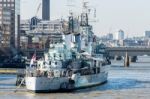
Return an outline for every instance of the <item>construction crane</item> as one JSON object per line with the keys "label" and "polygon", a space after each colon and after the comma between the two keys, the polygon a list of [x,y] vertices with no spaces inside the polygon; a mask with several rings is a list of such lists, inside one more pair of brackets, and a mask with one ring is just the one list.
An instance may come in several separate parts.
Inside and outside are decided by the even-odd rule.
{"label": "construction crane", "polygon": [[35,15],[36,18],[37,16],[37,15],[40,9],[42,4],[40,3],[37,8]]}

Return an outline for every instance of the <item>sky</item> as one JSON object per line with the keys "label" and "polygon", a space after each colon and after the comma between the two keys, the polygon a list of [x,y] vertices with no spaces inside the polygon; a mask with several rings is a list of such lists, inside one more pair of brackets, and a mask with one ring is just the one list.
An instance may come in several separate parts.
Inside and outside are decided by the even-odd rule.
{"label": "sky", "polygon": [[[144,32],[147,30],[150,30],[150,0],[87,0],[85,1],[89,1],[89,5],[91,9],[97,9],[97,16],[95,20],[97,21],[95,22],[91,22],[92,25],[93,23],[93,29],[96,34],[96,35],[100,36],[105,35],[109,33],[114,33],[121,29],[125,32],[126,37],[143,36],[144,36]],[[69,11],[70,10],[71,10],[77,14],[79,14],[80,11],[81,13],[81,9],[82,1],[84,0],[51,0],[51,17],[52,21],[54,19],[67,18]],[[21,19],[28,19],[36,15],[36,13],[39,3],[40,5],[41,0],[21,0]],[[41,17],[41,7],[40,10],[37,15],[39,17]],[[67,5],[69,5],[74,5],[71,7]]]}

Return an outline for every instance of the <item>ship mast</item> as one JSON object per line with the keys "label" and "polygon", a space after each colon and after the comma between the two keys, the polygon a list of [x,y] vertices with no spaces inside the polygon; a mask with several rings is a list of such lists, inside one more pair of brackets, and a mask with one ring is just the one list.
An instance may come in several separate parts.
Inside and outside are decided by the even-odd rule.
{"label": "ship mast", "polygon": [[88,13],[89,11],[88,6],[88,2],[83,1],[83,10],[81,14],[81,24],[79,25],[84,26],[88,26],[89,25],[88,18]]}

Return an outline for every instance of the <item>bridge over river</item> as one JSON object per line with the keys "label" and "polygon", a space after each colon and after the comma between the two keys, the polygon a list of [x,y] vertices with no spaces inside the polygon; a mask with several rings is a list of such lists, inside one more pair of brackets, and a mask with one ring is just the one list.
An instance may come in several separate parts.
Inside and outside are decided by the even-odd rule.
{"label": "bridge over river", "polygon": [[137,46],[135,47],[110,47],[106,48],[106,49],[109,54],[109,56],[114,56],[112,57],[119,56],[124,56],[124,63],[125,61],[124,65],[128,67],[130,64],[130,60],[133,60],[131,59],[138,57],[136,56],[141,56],[146,55],[150,56],[150,47],[145,47]]}
{"label": "bridge over river", "polygon": [[115,55],[120,56],[125,56],[126,54],[126,53],[130,56],[139,56],[146,55],[150,55],[150,47],[108,47],[107,50],[108,51],[110,56],[117,56]]}

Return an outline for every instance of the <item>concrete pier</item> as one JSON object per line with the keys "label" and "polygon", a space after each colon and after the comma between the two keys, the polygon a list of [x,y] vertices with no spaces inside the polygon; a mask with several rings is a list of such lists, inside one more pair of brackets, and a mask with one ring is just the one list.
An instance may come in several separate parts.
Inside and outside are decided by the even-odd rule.
{"label": "concrete pier", "polygon": [[128,55],[128,54],[127,52],[124,60],[124,65],[125,67],[129,67],[130,65],[130,59]]}

